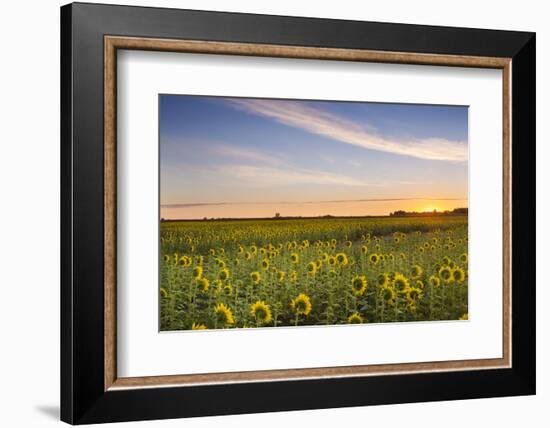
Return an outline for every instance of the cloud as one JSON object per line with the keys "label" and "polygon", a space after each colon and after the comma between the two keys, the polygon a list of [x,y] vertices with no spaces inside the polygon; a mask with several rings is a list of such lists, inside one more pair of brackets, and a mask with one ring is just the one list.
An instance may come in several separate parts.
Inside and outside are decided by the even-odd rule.
{"label": "cloud", "polygon": [[222,144],[211,146],[209,150],[214,154],[219,156],[232,158],[242,160],[242,161],[259,162],[270,165],[275,165],[280,163],[280,159],[272,155],[262,152],[249,149],[243,149],[238,147]]}
{"label": "cloud", "polygon": [[366,181],[343,175],[322,171],[297,168],[282,168],[261,166],[241,165],[225,165],[217,168],[217,172],[246,182],[252,185],[261,185],[274,186],[304,184],[334,185],[353,186],[366,186],[371,184]]}
{"label": "cloud", "polygon": [[252,202],[239,201],[233,202],[216,202],[194,203],[185,203],[163,204],[160,207],[167,208],[185,208],[207,206],[232,205],[251,205],[292,204],[324,204],[370,202],[382,202],[405,201],[423,200],[428,201],[467,201],[467,198],[440,198],[418,197],[406,197],[402,198],[378,198],[356,199],[329,200],[323,201],[285,201],[263,202],[264,201]]}
{"label": "cloud", "polygon": [[235,108],[260,116],[272,119],[282,124],[303,130],[315,134],[327,137],[340,142],[357,146],[367,149],[414,157],[422,159],[448,161],[466,161],[468,157],[466,142],[453,141],[441,138],[413,139],[399,139],[387,138],[378,134],[376,129],[362,125],[338,115],[294,101],[280,100],[245,99],[232,99],[227,102]]}

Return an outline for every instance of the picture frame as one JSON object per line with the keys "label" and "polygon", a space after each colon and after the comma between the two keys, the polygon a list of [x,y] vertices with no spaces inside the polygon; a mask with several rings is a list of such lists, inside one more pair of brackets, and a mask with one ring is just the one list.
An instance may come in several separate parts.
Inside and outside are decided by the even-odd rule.
{"label": "picture frame", "polygon": [[[74,3],[61,7],[61,420],[73,424],[78,424],[400,403],[535,394],[535,37],[534,33],[212,12]],[[126,50],[320,60],[502,69],[503,189],[503,255],[502,358],[356,366],[322,367],[164,376],[124,377],[117,376],[117,148],[117,55],[118,50]]]}

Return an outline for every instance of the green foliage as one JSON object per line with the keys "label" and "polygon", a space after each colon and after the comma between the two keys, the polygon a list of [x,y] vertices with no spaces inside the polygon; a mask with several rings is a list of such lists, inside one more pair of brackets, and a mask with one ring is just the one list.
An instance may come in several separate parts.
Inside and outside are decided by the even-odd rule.
{"label": "green foliage", "polygon": [[[160,285],[161,317],[161,330],[181,330],[200,325],[209,328],[235,328],[364,323],[442,320],[454,320],[467,317],[468,285],[467,216],[448,216],[423,218],[347,218],[169,222],[161,223]],[[233,323],[221,322],[216,309],[221,304],[231,312]],[[258,308],[257,302],[267,305],[270,317],[260,319],[252,308]],[[296,297],[305,295],[312,307],[304,312],[304,301],[296,305]]]}

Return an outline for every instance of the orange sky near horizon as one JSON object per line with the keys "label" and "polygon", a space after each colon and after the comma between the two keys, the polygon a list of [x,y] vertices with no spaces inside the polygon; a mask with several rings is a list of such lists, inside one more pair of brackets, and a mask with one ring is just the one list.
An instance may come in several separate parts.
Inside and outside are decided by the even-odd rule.
{"label": "orange sky near horizon", "polygon": [[164,219],[189,219],[218,218],[265,218],[274,217],[277,212],[282,216],[297,217],[315,217],[327,215],[338,216],[384,216],[398,210],[423,212],[436,210],[443,211],[468,207],[468,200],[440,200],[412,199],[410,200],[380,201],[325,202],[317,203],[313,202],[303,203],[276,203],[254,204],[249,203],[200,205],[187,207],[171,207],[161,206],[160,216]]}

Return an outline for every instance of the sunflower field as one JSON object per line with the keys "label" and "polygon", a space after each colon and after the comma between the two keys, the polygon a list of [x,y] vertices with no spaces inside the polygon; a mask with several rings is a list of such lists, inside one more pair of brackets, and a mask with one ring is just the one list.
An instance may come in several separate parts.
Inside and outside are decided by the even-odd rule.
{"label": "sunflower field", "polygon": [[161,222],[160,241],[160,327],[162,331],[342,324],[468,319],[468,229],[467,216],[449,216],[434,217],[338,218]]}

